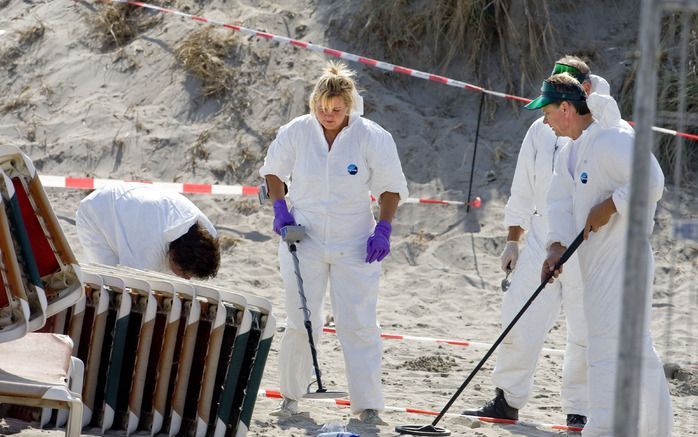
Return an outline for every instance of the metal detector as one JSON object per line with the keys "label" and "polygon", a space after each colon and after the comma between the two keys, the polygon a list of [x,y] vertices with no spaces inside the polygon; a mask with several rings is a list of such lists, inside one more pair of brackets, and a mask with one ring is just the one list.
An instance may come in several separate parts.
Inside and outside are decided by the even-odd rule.
{"label": "metal detector", "polygon": [[317,389],[314,393],[309,390],[313,383],[308,386],[306,394],[303,395],[304,398],[313,399],[331,399],[347,397],[349,393],[337,391],[329,391],[322,385],[321,374],[317,358],[317,353],[314,342],[312,332],[312,324],[310,318],[310,311],[307,307],[307,302],[304,291],[302,278],[300,273],[299,260],[297,254],[297,250],[296,243],[300,242],[305,236],[305,230],[303,226],[296,225],[292,226],[286,226],[281,229],[281,237],[287,244],[293,259],[294,266],[294,270],[298,285],[298,291],[301,303],[301,307],[304,317],[304,325],[307,333],[316,379]]}
{"label": "metal detector", "polygon": [[[484,356],[433,421],[430,425],[400,425],[394,429],[400,434],[409,434],[417,436],[447,436],[452,435],[450,431],[437,425],[452,405],[500,344],[536,298],[554,275],[554,271],[548,274],[510,323],[504,330]],[[565,251],[555,266],[554,270],[558,270],[572,255],[583,241],[584,234],[583,230]]]}

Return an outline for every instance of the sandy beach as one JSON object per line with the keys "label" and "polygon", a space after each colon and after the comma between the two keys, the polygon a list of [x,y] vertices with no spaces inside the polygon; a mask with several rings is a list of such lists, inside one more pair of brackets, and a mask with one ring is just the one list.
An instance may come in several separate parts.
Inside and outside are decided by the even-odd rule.
{"label": "sandy beach", "polygon": [[[307,111],[307,95],[328,56],[235,33],[227,64],[233,69],[227,91],[218,97],[202,97],[201,81],[187,72],[174,55],[180,43],[203,24],[169,15],[145,14],[150,21],[134,38],[118,46],[106,44],[94,21],[104,5],[87,1],[0,0],[0,144],[16,145],[31,157],[40,173],[48,175],[255,186],[262,182],[257,172],[279,126]],[[411,197],[465,201],[469,191],[482,199],[482,208],[424,204],[402,204],[393,225],[390,256],[384,261],[378,315],[382,331],[412,339],[384,339],[383,379],[387,410],[382,416],[389,426],[364,425],[345,408],[328,402],[308,401],[301,404],[303,415],[284,420],[269,416],[279,400],[259,397],[253,418],[250,436],[315,436],[324,424],[339,423],[361,436],[396,436],[395,425],[430,423],[435,416],[403,412],[405,408],[439,412],[500,333],[501,273],[499,257],[506,240],[503,216],[520,144],[528,126],[540,113],[520,110],[520,105],[490,96],[486,99],[470,188],[471,168],[480,94],[350,63],[366,103],[366,117],[379,123],[395,137]],[[697,292],[698,244],[672,238],[672,217],[698,218],[696,184],[668,185],[658,209],[652,242],[657,262],[651,328],[660,359],[674,365],[669,380],[673,404],[675,437],[698,435],[698,296]],[[374,41],[375,35],[355,31],[363,9],[360,2],[304,0],[271,1],[263,0],[190,0],[159,3],[179,10],[417,68],[501,91],[507,89],[507,78],[494,55],[482,60],[479,77],[464,54],[457,55],[447,68],[430,59],[431,42],[425,40],[412,59],[387,59],[391,52]],[[236,292],[269,298],[280,324],[286,319],[277,256],[278,236],[272,231],[272,206],[259,204],[256,197],[189,195],[219,229],[224,249],[221,270],[212,283]],[[540,60],[543,79],[554,59],[567,52],[590,56],[592,71],[608,79],[616,98],[633,62],[638,29],[637,2],[626,0],[613,5],[594,0],[595,7],[548,5],[555,33],[554,53]],[[536,372],[533,398],[520,414],[523,425],[496,425],[448,415],[440,423],[457,436],[564,436],[544,424],[564,425],[559,395],[565,334],[564,317],[560,317],[549,335]],[[49,188],[49,199],[79,260],[84,255],[75,231],[75,210],[86,191]],[[341,349],[335,334],[325,333],[319,343],[320,363],[327,387],[347,390]],[[449,410],[450,414],[481,405],[492,397],[493,356]],[[63,430],[37,430],[38,424],[0,417],[0,435],[60,436]],[[278,346],[284,329],[278,328],[261,387],[278,391]],[[519,90],[507,90],[532,98],[538,86],[515,76]],[[580,38],[575,25],[599,30]],[[469,340],[468,346],[438,342],[433,339]],[[85,427],[83,435],[101,435],[97,428]],[[512,63],[523,54],[512,45]],[[106,436],[125,436],[124,430],[110,430]],[[325,312],[331,328],[329,298]]]}

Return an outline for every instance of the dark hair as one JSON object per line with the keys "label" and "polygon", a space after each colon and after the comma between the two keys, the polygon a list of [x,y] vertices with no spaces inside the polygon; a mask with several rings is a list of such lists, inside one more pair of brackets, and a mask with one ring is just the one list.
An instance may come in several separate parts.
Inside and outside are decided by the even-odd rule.
{"label": "dark hair", "polygon": [[170,243],[168,252],[171,259],[183,272],[196,278],[205,279],[214,277],[217,273],[220,263],[220,250],[218,238],[214,238],[211,234],[198,223],[194,223],[185,234]]}
{"label": "dark hair", "polygon": [[578,80],[568,73],[561,73],[549,77],[546,81],[553,86],[558,93],[567,94],[577,94],[585,97],[582,100],[563,99],[574,107],[579,115],[585,115],[591,113],[586,102],[586,93]]}

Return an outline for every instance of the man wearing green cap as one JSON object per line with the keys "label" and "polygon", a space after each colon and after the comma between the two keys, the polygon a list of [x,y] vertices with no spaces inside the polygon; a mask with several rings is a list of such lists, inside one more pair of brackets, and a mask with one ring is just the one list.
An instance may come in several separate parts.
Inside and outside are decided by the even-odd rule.
{"label": "man wearing green cap", "polygon": [[[561,402],[567,425],[576,428],[584,427],[587,414],[586,343],[586,325],[583,311],[581,277],[577,260],[574,256],[568,263],[565,276],[539,296],[513,328],[500,347],[492,379],[496,389],[496,397],[478,410],[467,410],[463,414],[516,420],[520,409],[528,402],[532,393],[535,369],[547,334],[558,318],[562,306],[564,306],[567,324],[567,339],[562,375]],[[507,242],[501,257],[501,269],[512,271],[512,282],[502,299],[502,325],[508,325],[540,283],[539,275],[540,267],[546,255],[547,217],[545,213],[545,202],[555,160],[562,145],[569,139],[557,136],[541,117],[530,126],[522,143],[511,188],[511,194],[505,209],[505,225],[508,229]],[[565,56],[556,62],[553,73],[566,72],[575,76],[589,92],[608,94],[610,88],[604,79],[591,75],[587,64],[577,57]]]}
{"label": "man wearing green cap", "polygon": [[[585,93],[578,81],[568,74],[558,74],[546,79],[541,88],[541,95],[526,107],[531,109],[542,108],[545,122],[560,136],[567,136],[571,140],[561,148],[553,174],[547,198],[548,233],[545,241],[548,253],[541,270],[541,280],[547,276],[580,230],[584,229],[585,242],[577,250],[582,279],[584,311],[588,328],[587,345],[589,409],[588,421],[582,433],[583,437],[612,437],[620,322],[621,297],[623,285],[630,191],[631,165],[633,158],[634,132],[621,125],[606,127],[594,120],[589,110]],[[641,397],[639,437],[665,437],[671,435],[672,419],[671,402],[662,364],[655,352],[647,322],[643,335]],[[652,155],[649,175],[650,207],[647,212],[650,225],[645,232],[648,265],[646,314],[649,321],[654,264],[650,242],[656,203],[662,196],[664,177],[656,159]],[[563,281],[569,266],[564,265]],[[555,275],[562,273],[562,268]]]}

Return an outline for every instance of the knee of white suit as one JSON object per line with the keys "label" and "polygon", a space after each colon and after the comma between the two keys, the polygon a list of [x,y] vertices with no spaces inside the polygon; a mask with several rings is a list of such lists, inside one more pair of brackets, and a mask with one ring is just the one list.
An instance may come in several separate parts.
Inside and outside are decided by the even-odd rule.
{"label": "knee of white suit", "polygon": [[344,355],[346,373],[352,408],[352,412],[357,413],[365,409],[371,409],[382,410],[385,406],[382,392],[381,371],[382,346],[379,327],[375,326],[353,329],[343,329],[338,326],[337,331]]}

